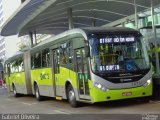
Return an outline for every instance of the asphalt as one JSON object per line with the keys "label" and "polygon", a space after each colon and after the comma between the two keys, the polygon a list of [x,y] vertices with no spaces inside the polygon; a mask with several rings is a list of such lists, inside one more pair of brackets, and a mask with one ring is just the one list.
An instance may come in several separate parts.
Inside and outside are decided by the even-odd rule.
{"label": "asphalt", "polygon": [[[62,119],[68,118],[71,120],[75,118],[77,120],[85,119],[89,120],[93,119],[94,120],[100,120],[98,119],[107,120],[132,120],[132,119],[136,120],[144,118],[149,118],[149,117],[145,115],[152,115],[151,117],[153,117],[153,115],[158,115],[160,114],[160,101],[156,100],[157,101],[149,100],[149,101],[144,99],[124,100],[115,101],[111,102],[107,102],[91,104],[81,104],[80,107],[76,108],[72,108],[66,100],[59,101],[54,99],[55,98],[44,98],[44,100],[40,102],[36,101],[36,99],[32,96],[26,96],[16,97],[18,98],[13,97],[12,93],[8,92],[6,88],[0,88],[0,114],[36,114],[40,115],[41,119],[49,119],[54,116],[55,119]],[[154,120],[159,120],[160,116],[157,116],[159,117]],[[3,118],[1,117],[0,117],[1,120]]]}

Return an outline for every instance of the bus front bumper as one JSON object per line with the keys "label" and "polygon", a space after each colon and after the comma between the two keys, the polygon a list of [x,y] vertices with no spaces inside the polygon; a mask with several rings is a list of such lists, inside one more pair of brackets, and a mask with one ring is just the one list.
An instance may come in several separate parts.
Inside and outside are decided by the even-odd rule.
{"label": "bus front bumper", "polygon": [[103,91],[95,87],[92,88],[91,93],[90,93],[93,99],[92,98],[92,102],[97,102],[110,101],[115,100],[126,99],[133,98],[144,97],[151,96],[152,94],[152,83],[147,86],[146,87],[142,86],[133,88],[125,89],[121,89],[113,90]]}

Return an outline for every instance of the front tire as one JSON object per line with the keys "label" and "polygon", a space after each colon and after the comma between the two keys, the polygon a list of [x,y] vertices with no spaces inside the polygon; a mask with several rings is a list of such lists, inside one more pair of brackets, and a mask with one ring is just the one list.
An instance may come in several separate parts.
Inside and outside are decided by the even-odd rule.
{"label": "front tire", "polygon": [[67,97],[69,102],[72,107],[78,107],[78,101],[77,103],[76,98],[74,90],[72,86],[70,84],[67,89]]}
{"label": "front tire", "polygon": [[42,99],[42,97],[40,95],[38,85],[35,85],[35,96],[37,100],[37,101],[41,101]]}

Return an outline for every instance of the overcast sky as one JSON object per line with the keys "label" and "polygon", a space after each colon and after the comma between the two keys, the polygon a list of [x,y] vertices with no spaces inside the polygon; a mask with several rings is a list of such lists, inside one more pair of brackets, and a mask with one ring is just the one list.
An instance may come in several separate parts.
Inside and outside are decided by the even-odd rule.
{"label": "overcast sky", "polygon": [[[13,14],[19,7],[21,3],[21,0],[3,0],[3,7],[4,19],[4,23],[12,14],[13,16]],[[17,41],[19,41],[18,37],[16,36],[18,35],[13,35],[15,36],[11,36],[5,37],[5,42],[6,56],[7,58],[11,56],[16,52],[18,48],[17,45]]]}
{"label": "overcast sky", "polygon": [[4,16],[4,20],[8,19],[16,10],[20,5],[21,4],[21,0],[3,0],[3,4]]}

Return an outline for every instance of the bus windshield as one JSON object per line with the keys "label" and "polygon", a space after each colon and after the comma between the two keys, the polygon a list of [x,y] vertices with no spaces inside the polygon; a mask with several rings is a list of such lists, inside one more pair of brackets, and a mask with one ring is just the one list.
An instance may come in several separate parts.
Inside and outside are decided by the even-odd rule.
{"label": "bus windshield", "polygon": [[91,61],[92,71],[97,73],[125,72],[132,72],[149,69],[149,60],[147,52],[144,41],[143,41],[142,37],[137,37],[139,36],[131,34],[121,35],[110,35],[92,34],[89,39],[90,48],[91,52]]}

